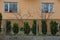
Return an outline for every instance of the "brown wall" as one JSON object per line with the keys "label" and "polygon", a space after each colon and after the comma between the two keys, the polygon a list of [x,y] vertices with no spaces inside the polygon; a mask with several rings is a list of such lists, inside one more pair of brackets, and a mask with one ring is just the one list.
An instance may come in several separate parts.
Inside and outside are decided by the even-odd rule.
{"label": "brown wall", "polygon": [[[28,0],[0,0],[0,11],[3,14],[3,19],[21,19],[21,16],[22,16],[22,19],[41,19],[41,4],[44,2],[46,3],[47,2],[47,3],[54,3],[54,13],[51,13],[51,16],[49,17],[49,19],[60,19],[60,13],[59,12],[60,12],[60,1],[59,0],[36,0],[36,1],[28,1]],[[18,2],[18,12],[17,13],[6,13],[6,12],[4,12],[4,2]],[[31,16],[29,15],[30,12]],[[20,17],[19,15],[21,15]],[[18,15],[18,14],[20,14]],[[15,15],[17,15],[15,16]],[[18,16],[16,17],[16,16]],[[48,15],[48,14],[47,15]],[[18,18],[17,18],[18,17]]]}

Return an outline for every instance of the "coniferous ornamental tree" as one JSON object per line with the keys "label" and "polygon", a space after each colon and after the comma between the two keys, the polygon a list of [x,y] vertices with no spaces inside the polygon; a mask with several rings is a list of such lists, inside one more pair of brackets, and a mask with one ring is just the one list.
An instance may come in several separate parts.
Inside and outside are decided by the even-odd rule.
{"label": "coniferous ornamental tree", "polygon": [[14,34],[17,34],[19,32],[19,28],[17,23],[14,23],[13,26],[13,30]]}
{"label": "coniferous ornamental tree", "polygon": [[0,33],[1,31],[1,26],[2,18],[2,14],[0,12]]}
{"label": "coniferous ornamental tree", "polygon": [[11,22],[7,20],[6,23],[6,33],[10,33],[11,31]]}
{"label": "coniferous ornamental tree", "polygon": [[32,30],[32,32],[35,36],[36,34],[36,20],[33,21]]}
{"label": "coniferous ornamental tree", "polygon": [[52,36],[53,35],[55,35],[56,34],[58,29],[57,30],[58,25],[59,24],[54,21],[51,21],[50,26]]}
{"label": "coniferous ornamental tree", "polygon": [[30,32],[30,27],[28,23],[29,22],[24,22],[24,34],[28,35]]}
{"label": "coniferous ornamental tree", "polygon": [[47,25],[46,20],[42,20],[41,23],[42,21],[42,32],[43,34],[47,34]]}

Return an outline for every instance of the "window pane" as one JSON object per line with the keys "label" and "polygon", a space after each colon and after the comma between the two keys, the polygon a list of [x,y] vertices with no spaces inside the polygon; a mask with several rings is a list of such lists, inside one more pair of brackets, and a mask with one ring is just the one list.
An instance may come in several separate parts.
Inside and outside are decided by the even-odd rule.
{"label": "window pane", "polygon": [[8,12],[8,3],[5,3],[5,7],[4,5],[5,9],[5,12]]}
{"label": "window pane", "polygon": [[13,5],[14,7],[13,9],[16,13],[17,11],[17,3],[14,3]]}
{"label": "window pane", "polygon": [[50,4],[50,12],[54,12],[54,5],[52,4]]}
{"label": "window pane", "polygon": [[10,3],[9,10],[9,12],[17,12],[17,3]]}
{"label": "window pane", "polygon": [[48,11],[48,5],[49,4],[46,3],[42,4],[42,11],[43,13],[47,13]]}

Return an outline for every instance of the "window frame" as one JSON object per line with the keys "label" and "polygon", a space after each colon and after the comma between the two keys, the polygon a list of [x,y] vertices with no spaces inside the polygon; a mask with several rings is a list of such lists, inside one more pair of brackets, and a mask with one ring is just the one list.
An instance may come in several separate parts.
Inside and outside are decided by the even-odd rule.
{"label": "window frame", "polygon": [[[42,11],[40,12],[45,13],[54,13],[54,7],[54,3],[46,3],[42,3],[42,5],[45,4],[43,5],[48,4],[49,8],[48,6],[48,12],[43,12],[43,7],[41,5],[42,8],[41,7]],[[53,11],[49,11],[51,10],[50,7],[51,4],[53,5],[53,10],[52,8]]]}
{"label": "window frame", "polygon": [[[4,2],[4,12],[11,13],[17,13],[18,12],[18,2]],[[16,3],[17,4],[16,8],[17,6],[17,8],[16,12],[9,12],[10,10],[10,3]],[[9,4],[8,5],[8,11],[5,11],[5,3]]]}

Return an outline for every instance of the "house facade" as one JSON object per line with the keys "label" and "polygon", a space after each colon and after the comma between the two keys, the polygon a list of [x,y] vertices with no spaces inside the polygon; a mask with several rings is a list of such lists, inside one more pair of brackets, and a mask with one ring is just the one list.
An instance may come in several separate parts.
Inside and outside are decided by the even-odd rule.
{"label": "house facade", "polygon": [[[57,21],[59,24],[60,20],[59,21],[60,17],[60,0],[0,0],[0,11],[2,14],[3,19],[2,17],[3,21],[2,19],[2,28],[4,28],[5,24],[6,19],[7,20],[10,20],[12,24],[11,25],[15,22],[16,22],[20,25],[19,26],[23,27],[23,22],[24,22],[28,21],[30,26],[32,27],[32,23],[33,19],[34,19],[38,20],[39,26],[39,30],[41,33],[41,21],[39,20],[46,18],[44,19],[52,20],[50,19]],[[49,23],[47,23],[48,25],[48,32],[50,32],[50,30]],[[51,21],[47,21],[49,22]]]}

